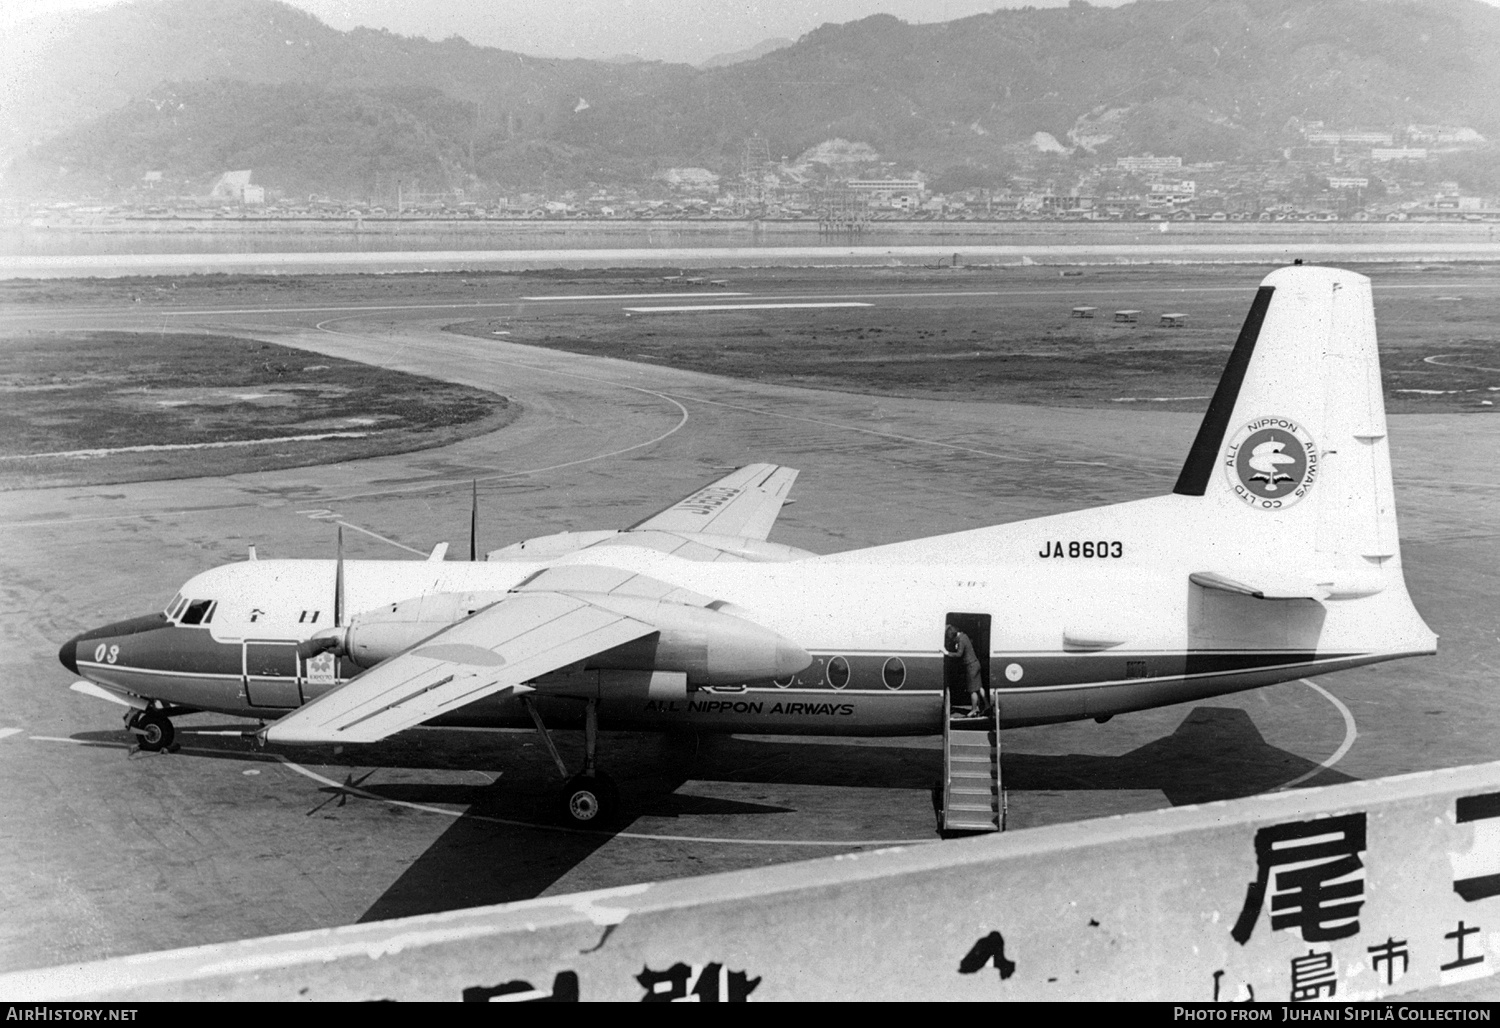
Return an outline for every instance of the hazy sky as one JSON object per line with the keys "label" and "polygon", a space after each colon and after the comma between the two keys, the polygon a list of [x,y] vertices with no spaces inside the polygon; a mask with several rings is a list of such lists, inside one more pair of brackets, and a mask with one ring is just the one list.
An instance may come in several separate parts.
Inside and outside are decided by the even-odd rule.
{"label": "hazy sky", "polygon": [[[472,42],[536,55],[605,58],[626,54],[647,58],[697,63],[713,55],[743,49],[772,37],[795,38],[826,22],[847,22],[882,11],[912,22],[941,22],[1009,6],[1062,6],[1068,0],[287,0],[338,29],[366,26],[437,39],[457,34]],[[9,16],[100,7],[132,0],[0,0],[0,13]],[[1093,0],[1096,4],[1114,6],[1125,0]]]}
{"label": "hazy sky", "polygon": [[[910,22],[941,22],[1009,6],[1062,6],[1067,0],[286,0],[339,30],[365,26],[439,39],[457,34],[473,42],[537,55],[606,58],[622,54],[695,63],[716,54],[748,48],[770,37],[796,38],[824,23],[852,21],[878,12],[887,12]],[[33,13],[94,8],[131,0],[0,0],[0,12]],[[1124,0],[1099,0],[1112,6]]]}

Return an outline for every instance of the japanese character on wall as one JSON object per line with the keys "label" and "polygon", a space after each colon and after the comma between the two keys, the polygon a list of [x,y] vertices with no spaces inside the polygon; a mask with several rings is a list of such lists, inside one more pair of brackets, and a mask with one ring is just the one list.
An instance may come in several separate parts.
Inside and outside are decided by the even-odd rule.
{"label": "japanese character on wall", "polygon": [[1363,904],[1363,864],[1360,855],[1366,848],[1366,814],[1361,813],[1274,825],[1255,832],[1257,875],[1247,888],[1244,905],[1230,934],[1241,946],[1248,942],[1270,892],[1271,930],[1297,928],[1305,942],[1326,942],[1349,937],[1359,932],[1358,914]]}
{"label": "japanese character on wall", "polygon": [[1453,960],[1440,966],[1440,972],[1453,972],[1465,967],[1481,964],[1484,960],[1484,955],[1466,951],[1469,937],[1480,934],[1481,930],[1478,926],[1470,926],[1460,919],[1454,931],[1445,934],[1443,938],[1454,941],[1456,953]]}
{"label": "japanese character on wall", "polygon": [[728,971],[720,962],[692,966],[679,962],[664,971],[654,971],[647,967],[635,979],[646,990],[641,1002],[744,1002],[761,981],[759,977],[750,979],[745,971]]}
{"label": "japanese character on wall", "polygon": [[1500,792],[1458,798],[1456,802],[1456,820],[1458,824],[1474,824],[1475,846],[1473,853],[1453,857],[1455,877],[1452,888],[1466,903],[1500,895]]}
{"label": "japanese character on wall", "polygon": [[579,980],[576,971],[561,971],[555,975],[551,991],[547,992],[537,988],[529,981],[513,980],[491,987],[477,986],[464,989],[462,996],[464,1002],[579,1002]]}
{"label": "japanese character on wall", "polygon": [[[1376,974],[1381,974],[1383,964],[1385,983],[1388,987],[1405,975],[1409,968],[1410,956],[1407,939],[1397,940],[1389,935],[1386,942],[1367,947],[1367,952],[1372,955],[1371,964]],[[1396,962],[1399,958],[1400,970],[1396,970]]]}
{"label": "japanese character on wall", "polygon": [[974,974],[991,964],[995,967],[1000,980],[1009,979],[1015,971],[1017,965],[1006,957],[1004,937],[997,931],[992,931],[986,936],[978,940],[961,960],[958,969],[960,974]]}
{"label": "japanese character on wall", "polygon": [[1319,999],[1326,994],[1326,998],[1333,998],[1336,993],[1337,974],[1332,953],[1326,952],[1321,953],[1311,950],[1305,955],[1294,958],[1291,962],[1291,973],[1292,983],[1290,997],[1293,1002]]}

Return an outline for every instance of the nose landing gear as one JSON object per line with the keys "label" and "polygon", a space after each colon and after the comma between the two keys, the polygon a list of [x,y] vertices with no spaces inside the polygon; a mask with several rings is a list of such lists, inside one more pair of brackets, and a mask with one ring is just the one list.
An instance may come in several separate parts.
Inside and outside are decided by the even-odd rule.
{"label": "nose landing gear", "polygon": [[175,739],[175,729],[166,714],[157,709],[135,710],[126,719],[126,728],[137,736],[137,744],[143,752],[160,752],[171,747]]}

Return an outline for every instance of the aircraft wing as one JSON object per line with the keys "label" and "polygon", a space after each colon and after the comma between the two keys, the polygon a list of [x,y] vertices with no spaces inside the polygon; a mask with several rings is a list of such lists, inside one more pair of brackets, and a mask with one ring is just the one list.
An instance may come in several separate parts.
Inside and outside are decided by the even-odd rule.
{"label": "aircraft wing", "polygon": [[765,541],[798,474],[797,469],[762,463],[746,466],[700,489],[677,503],[631,527],[628,531],[660,531],[672,533],[704,533]]}
{"label": "aircraft wing", "polygon": [[382,663],[275,722],[264,731],[267,741],[280,743],[374,742],[478,700],[508,690],[533,691],[523,683],[657,631],[652,624],[602,608],[576,597],[549,591],[514,593]]}

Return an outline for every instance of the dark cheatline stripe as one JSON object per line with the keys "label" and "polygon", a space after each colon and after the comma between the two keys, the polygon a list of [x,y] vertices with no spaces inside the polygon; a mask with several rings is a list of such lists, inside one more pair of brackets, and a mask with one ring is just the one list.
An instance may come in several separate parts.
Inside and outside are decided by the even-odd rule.
{"label": "dark cheatline stripe", "polygon": [[1216,389],[1173,492],[1180,495],[1201,496],[1205,493],[1249,363],[1275,288],[1263,285],[1258,290],[1225,369]]}
{"label": "dark cheatline stripe", "polygon": [[[1218,653],[1211,651],[1190,651],[1182,656],[1183,673],[1189,675],[1216,674],[1228,674],[1253,671],[1273,667],[1309,664],[1317,660],[1319,655],[1312,651],[1258,653],[1260,652]],[[1345,654],[1323,654],[1324,659],[1340,659]]]}

